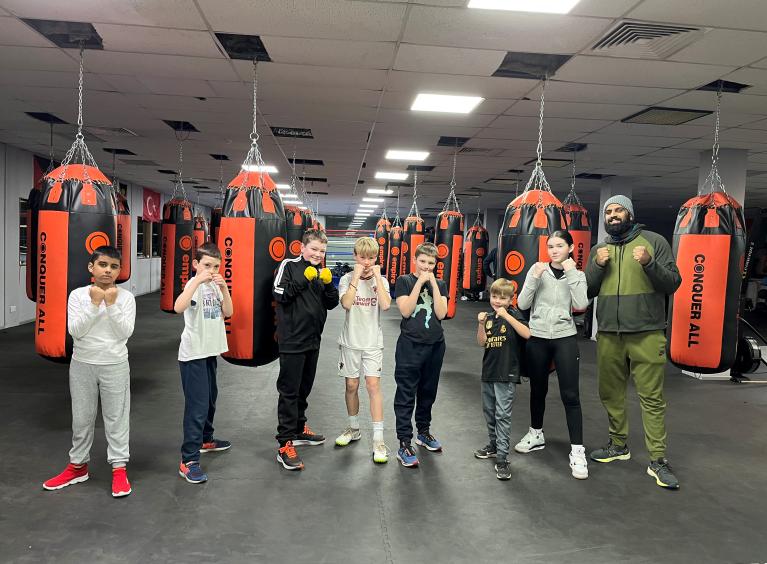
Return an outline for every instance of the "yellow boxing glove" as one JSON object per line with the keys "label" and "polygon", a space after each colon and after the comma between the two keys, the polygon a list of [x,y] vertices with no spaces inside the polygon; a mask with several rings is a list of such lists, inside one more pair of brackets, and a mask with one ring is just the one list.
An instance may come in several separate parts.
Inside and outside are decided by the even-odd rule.
{"label": "yellow boxing glove", "polygon": [[319,277],[322,282],[327,285],[327,284],[331,283],[332,279],[332,275],[331,271],[327,268],[323,268],[319,273]]}
{"label": "yellow boxing glove", "polygon": [[308,266],[304,271],[304,275],[308,281],[312,281],[316,279],[318,276],[318,272],[316,268],[312,266]]}

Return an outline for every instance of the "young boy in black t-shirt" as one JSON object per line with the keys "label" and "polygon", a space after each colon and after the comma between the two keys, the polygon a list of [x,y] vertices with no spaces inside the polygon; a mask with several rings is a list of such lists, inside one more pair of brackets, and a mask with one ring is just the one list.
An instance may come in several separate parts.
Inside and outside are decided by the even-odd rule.
{"label": "young boy in black t-shirt", "polygon": [[520,339],[529,339],[530,333],[527,324],[520,312],[511,305],[514,290],[512,284],[507,280],[500,278],[492,284],[490,291],[490,303],[494,312],[479,312],[478,317],[477,343],[484,348],[481,382],[483,411],[487,424],[489,439],[489,444],[475,451],[474,456],[481,459],[496,458],[495,470],[498,480],[509,480],[511,475],[508,459],[512,408],[516,384],[520,383]]}
{"label": "young boy in black t-shirt", "polygon": [[436,397],[440,372],[445,351],[444,337],[441,322],[447,314],[447,288],[444,282],[435,278],[433,271],[436,264],[437,248],[433,243],[422,243],[415,251],[416,272],[398,277],[395,289],[396,302],[402,316],[400,337],[397,342],[395,356],[395,381],[397,385],[394,401],[397,437],[400,443],[396,457],[404,467],[418,467],[418,458],[411,444],[413,433],[412,420],[414,409],[417,432],[416,443],[430,451],[442,451],[442,444],[430,434],[431,409]]}

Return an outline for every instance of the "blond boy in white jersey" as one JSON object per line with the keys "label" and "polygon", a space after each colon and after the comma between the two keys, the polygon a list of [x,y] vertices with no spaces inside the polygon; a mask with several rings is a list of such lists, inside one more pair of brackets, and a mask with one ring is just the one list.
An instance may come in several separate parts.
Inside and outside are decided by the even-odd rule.
{"label": "blond boy in white jersey", "polygon": [[340,279],[339,286],[340,303],[346,311],[345,321],[339,340],[339,375],[346,378],[345,399],[349,421],[348,427],[336,440],[336,446],[345,446],[361,438],[359,422],[359,400],[358,393],[360,377],[364,375],[369,398],[373,429],[373,460],[377,463],[387,463],[388,451],[383,438],[383,411],[380,378],[382,373],[383,339],[380,321],[380,312],[388,310],[391,304],[388,282],[381,275],[381,266],[375,263],[380,247],[374,238],[362,237],[355,242],[354,255],[356,263],[353,271],[346,274]]}

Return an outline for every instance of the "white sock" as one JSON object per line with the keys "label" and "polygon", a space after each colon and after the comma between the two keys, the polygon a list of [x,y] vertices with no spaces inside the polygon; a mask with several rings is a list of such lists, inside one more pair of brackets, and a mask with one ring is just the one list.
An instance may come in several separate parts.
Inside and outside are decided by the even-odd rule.
{"label": "white sock", "polygon": [[359,430],[359,420],[358,415],[350,415],[349,418],[349,426],[353,429]]}
{"label": "white sock", "polygon": [[383,437],[384,423],[383,421],[373,421],[373,441],[383,441]]}
{"label": "white sock", "polygon": [[585,447],[582,445],[571,444],[571,452],[574,454],[585,454]]}
{"label": "white sock", "polygon": [[535,429],[531,427],[530,426],[530,431],[537,435],[541,435],[543,432],[542,428],[540,429]]}

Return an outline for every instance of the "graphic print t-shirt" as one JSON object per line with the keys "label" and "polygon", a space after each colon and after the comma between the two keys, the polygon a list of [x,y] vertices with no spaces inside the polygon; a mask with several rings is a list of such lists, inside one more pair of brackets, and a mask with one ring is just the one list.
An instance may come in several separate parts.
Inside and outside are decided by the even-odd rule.
{"label": "graphic print t-shirt", "polygon": [[[178,359],[180,361],[186,361],[216,356],[228,350],[222,307],[223,295],[220,289],[212,281],[200,285],[195,292],[189,306],[184,312],[185,327],[181,336]],[[188,281],[185,287],[192,283],[193,279]]]}
{"label": "graphic print t-shirt", "polygon": [[[520,383],[520,353],[524,340],[505,319],[498,317],[494,311],[489,311],[485,319],[484,328],[487,339],[485,345],[481,381],[486,382],[509,382]],[[529,324],[518,310],[511,308],[507,311],[515,319],[525,325]]]}
{"label": "graphic print t-shirt", "polygon": [[[433,344],[444,340],[443,330],[440,321],[435,314],[431,284],[422,285],[415,309],[409,318],[403,317],[401,323],[401,334],[414,342],[425,344]],[[395,283],[395,298],[409,295],[415,286],[417,278],[414,274],[408,274],[399,277]],[[444,281],[437,280],[438,287],[442,298],[448,298],[447,287]]]}
{"label": "graphic print t-shirt", "polygon": [[[344,325],[338,341],[340,345],[357,350],[377,350],[383,348],[383,338],[380,320],[380,311],[375,278],[371,275],[367,278],[359,278],[354,302],[350,310],[346,311]],[[340,279],[338,289],[339,295],[343,296],[348,290],[352,277],[352,272],[346,274]],[[382,278],[383,289],[388,295],[389,287],[387,280]]]}

